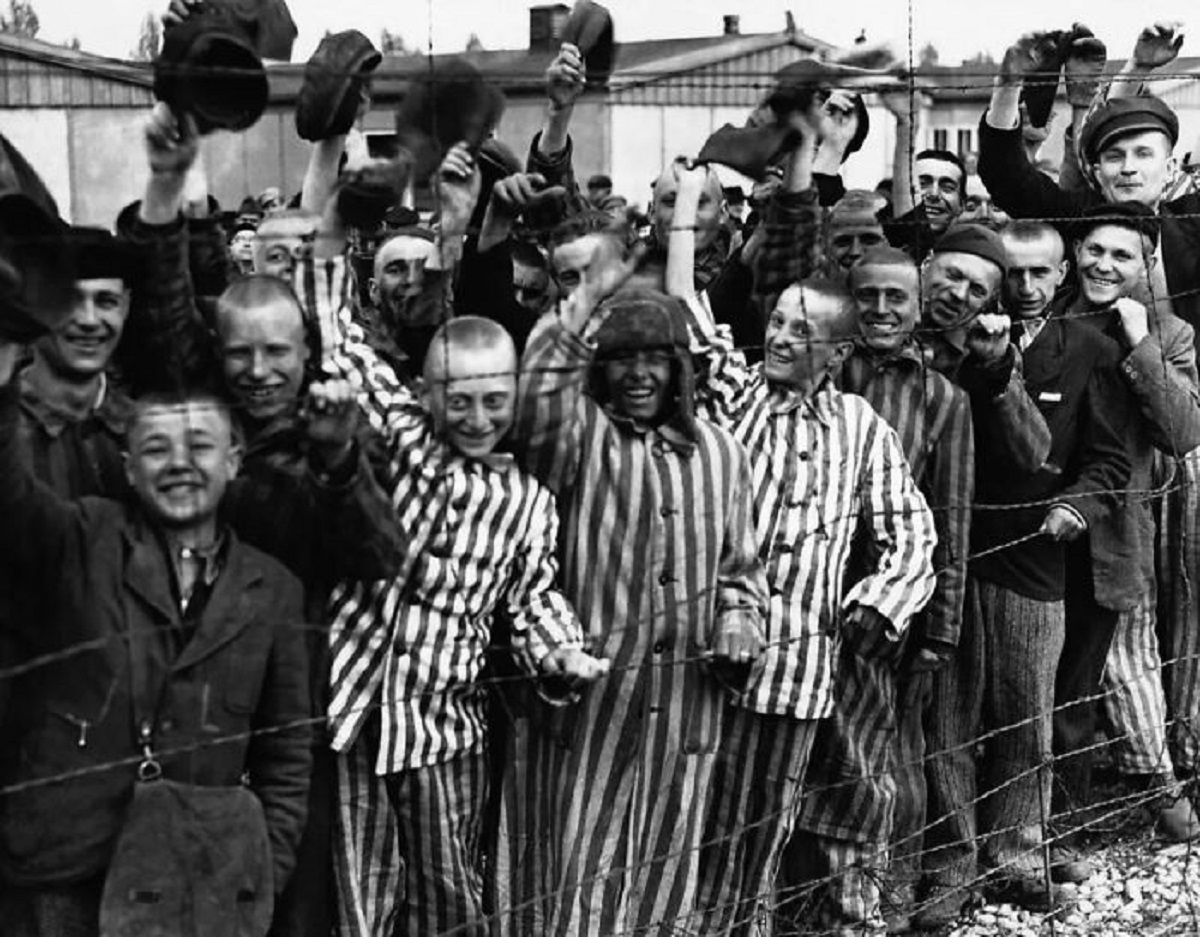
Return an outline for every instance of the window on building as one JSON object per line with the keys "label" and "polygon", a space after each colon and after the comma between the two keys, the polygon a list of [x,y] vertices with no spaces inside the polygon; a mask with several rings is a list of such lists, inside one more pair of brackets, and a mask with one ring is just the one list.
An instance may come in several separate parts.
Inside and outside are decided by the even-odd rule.
{"label": "window on building", "polygon": [[972,139],[972,130],[969,128],[957,130],[957,152],[960,157],[964,158],[970,153],[974,151]]}
{"label": "window on building", "polygon": [[933,130],[933,140],[932,149],[947,150],[948,136],[948,131],[943,128]]}

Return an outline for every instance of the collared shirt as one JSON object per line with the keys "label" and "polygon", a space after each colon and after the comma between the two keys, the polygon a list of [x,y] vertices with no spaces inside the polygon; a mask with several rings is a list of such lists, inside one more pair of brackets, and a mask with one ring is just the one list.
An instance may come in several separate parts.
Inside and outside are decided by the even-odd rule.
{"label": "collared shirt", "polygon": [[910,341],[894,355],[881,356],[861,347],[848,358],[839,377],[842,390],[864,397],[896,432],[917,484],[930,505],[936,505],[935,518],[938,542],[933,558],[939,581],[933,597],[918,620],[921,637],[955,645],[960,633],[970,535],[971,504],[974,498],[974,436],[970,402],[965,392],[926,364],[919,348]]}
{"label": "collared shirt", "polygon": [[357,386],[369,420],[386,440],[388,466],[386,487],[401,529],[409,532],[406,553],[394,577],[383,581],[339,585],[331,599],[332,697],[329,709],[334,750],[347,751],[376,703],[381,706],[382,737],[375,769],[380,775],[437,763],[467,752],[482,750],[485,736],[485,695],[478,682],[491,636],[493,615],[503,613],[510,625],[512,646],[527,673],[537,673],[541,659],[556,648],[581,646],[580,626],[573,611],[555,586],[558,520],[552,495],[508,458],[467,459],[448,447],[435,432],[429,414],[374,353],[345,305],[321,319],[337,332],[329,337],[327,364]]}
{"label": "collared shirt", "polygon": [[[936,538],[933,516],[914,482],[896,434],[863,398],[839,392],[826,382],[808,397],[793,392],[782,397],[769,386],[760,368],[747,369],[738,353],[716,348],[702,413],[731,429],[750,457],[758,550],[766,566],[769,593],[764,666],[758,669],[740,703],[754,711],[817,720],[832,712],[835,665],[843,615],[858,604],[876,610],[890,623],[888,639],[898,643],[914,614],[929,601],[935,582],[932,559]],[[874,566],[847,590],[846,583],[855,537],[860,528],[870,537]]]}

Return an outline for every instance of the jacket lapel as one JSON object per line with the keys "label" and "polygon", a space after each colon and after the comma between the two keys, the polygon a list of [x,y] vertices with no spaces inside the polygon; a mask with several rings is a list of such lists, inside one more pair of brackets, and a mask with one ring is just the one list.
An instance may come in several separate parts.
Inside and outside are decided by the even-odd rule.
{"label": "jacket lapel", "polygon": [[139,525],[126,531],[128,557],[125,567],[125,584],[132,593],[159,618],[171,623],[179,624],[179,612],[170,590],[171,574],[161,547],[153,534],[143,525]]}
{"label": "jacket lapel", "polygon": [[265,576],[261,565],[234,536],[231,535],[225,565],[218,576],[214,588],[191,640],[172,665],[172,670],[177,671],[190,667],[209,656],[234,639],[251,624],[252,617],[247,611]]}
{"label": "jacket lapel", "polygon": [[1024,379],[1028,385],[1040,386],[1053,382],[1062,376],[1062,363],[1065,352],[1065,328],[1063,322],[1055,317],[1051,317],[1023,354],[1022,362]]}

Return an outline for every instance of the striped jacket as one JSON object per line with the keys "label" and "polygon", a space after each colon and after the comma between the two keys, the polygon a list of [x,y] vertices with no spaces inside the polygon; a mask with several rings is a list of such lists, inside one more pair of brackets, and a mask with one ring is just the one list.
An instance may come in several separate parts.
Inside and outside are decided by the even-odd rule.
{"label": "striped jacket", "polygon": [[376,356],[344,303],[332,314],[324,299],[344,296],[341,262],[326,269],[328,292],[321,291],[326,365],[357,385],[371,424],[384,435],[390,476],[387,488],[400,528],[410,535],[398,573],[388,580],[339,586],[331,601],[332,685],[330,711],[333,749],[348,751],[373,705],[381,705],[382,735],[376,770],[380,775],[436,763],[464,753],[482,750],[485,734],[485,696],[478,682],[490,640],[493,615],[502,611],[510,623],[513,648],[527,672],[536,674],[540,660],[554,648],[581,645],[578,619],[555,586],[558,519],[552,495],[502,453],[483,460],[465,459],[441,442],[425,409]]}
{"label": "striped jacket", "polygon": [[938,584],[930,601],[914,623],[914,638],[957,646],[961,626],[970,538],[971,505],[974,497],[974,437],[970,401],[966,393],[927,365],[918,348],[909,343],[897,355],[880,356],[860,347],[847,360],[838,379],[842,390],[864,397],[896,432],[917,485],[933,508],[938,542],[933,555]]}
{"label": "striped jacket", "polygon": [[[665,920],[684,929],[693,908],[707,800],[728,694],[703,660],[719,631],[736,622],[760,628],[766,587],[754,545],[746,456],[729,433],[699,420],[694,441],[669,428],[643,429],[607,410],[585,393],[593,348],[554,321],[532,336],[523,361],[521,401],[514,436],[524,462],[559,495],[565,531],[560,545],[564,588],[584,623],[589,650],[611,661],[612,672],[587,690],[578,706],[554,715],[547,735],[534,734],[529,752],[516,752],[506,783],[506,797],[525,801],[506,810],[513,867],[501,869],[512,902],[526,921],[510,925],[520,934],[583,935],[657,931]],[[537,777],[526,777],[521,765],[538,765]]]}
{"label": "striped jacket", "polygon": [[[857,604],[873,608],[891,623],[887,639],[899,643],[912,617],[929,601],[935,582],[932,559],[936,538],[933,516],[916,486],[896,434],[865,400],[824,385],[807,398],[771,389],[759,368],[746,369],[739,354],[714,350],[699,411],[732,430],[750,457],[758,549],[766,567],[769,590],[765,660],[739,704],[756,711],[804,720],[828,717],[833,706],[833,677],[843,615]],[[846,578],[856,534],[869,537],[875,563],[872,570],[847,590]]]}

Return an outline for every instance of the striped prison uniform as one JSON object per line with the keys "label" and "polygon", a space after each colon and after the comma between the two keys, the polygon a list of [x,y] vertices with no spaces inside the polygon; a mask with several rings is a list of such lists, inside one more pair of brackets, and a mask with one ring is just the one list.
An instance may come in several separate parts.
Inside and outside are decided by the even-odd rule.
{"label": "striped prison uniform", "polygon": [[497,879],[508,886],[499,897],[505,931],[535,936],[692,931],[701,839],[727,693],[703,660],[720,631],[738,625],[760,631],[767,590],[753,540],[748,466],[743,451],[729,434],[697,419],[693,438],[669,423],[650,429],[619,418],[585,392],[595,347],[553,321],[531,337],[522,364],[522,388],[514,439],[527,465],[558,494],[564,523],[561,545],[563,587],[584,623],[588,649],[613,665],[610,674],[586,690],[579,705],[515,728],[517,744],[507,776]]}
{"label": "striped prison uniform", "polygon": [[390,469],[389,494],[401,528],[409,532],[407,551],[393,579],[340,586],[333,598],[330,724],[332,748],[343,753],[351,749],[372,709],[379,707],[381,726],[375,772],[385,778],[397,822],[405,888],[399,915],[408,933],[433,934],[460,927],[465,934],[485,933],[478,833],[485,794],[486,693],[478,682],[491,636],[492,616],[503,611],[511,632],[512,652],[528,674],[538,674],[541,660],[555,648],[580,647],[581,635],[574,612],[555,588],[558,520],[552,495],[504,454],[467,460],[440,440],[426,411],[367,346],[344,305],[336,314],[332,366],[356,385],[370,422],[385,437]]}
{"label": "striped prison uniform", "polygon": [[1200,448],[1175,461],[1175,475],[1158,512],[1159,542],[1157,570],[1159,633],[1167,652],[1163,673],[1170,724],[1169,739],[1171,757],[1178,774],[1192,777],[1200,770]]}
{"label": "striped prison uniform", "polygon": [[1167,742],[1167,712],[1153,595],[1148,595],[1131,610],[1121,612],[1106,662],[1103,687],[1105,708],[1114,739],[1111,748],[1116,769],[1123,774],[1174,778],[1174,770]]}
{"label": "striped prison uniform", "polygon": [[[758,549],[766,565],[769,590],[766,658],[739,699],[722,747],[702,856],[700,904],[707,932],[748,933],[771,893],[784,849],[800,811],[800,791],[817,722],[833,713],[842,615],[859,604],[876,610],[889,624],[886,640],[898,645],[913,615],[930,599],[935,579],[931,561],[936,539],[933,516],[913,480],[895,433],[860,397],[841,393],[827,383],[808,396],[769,386],[759,369],[746,369],[741,358],[714,335],[703,402],[719,423],[730,426],[750,456]],[[854,584],[847,583],[857,533],[869,538],[874,566]],[[744,726],[763,717],[770,720],[770,735]],[[749,773],[765,763],[779,766],[766,777]]]}
{"label": "striped prison uniform", "polygon": [[[831,905],[843,915],[841,923],[883,926],[879,884],[884,877],[889,834],[906,861],[895,865],[900,886],[915,885],[925,812],[923,709],[929,682],[925,674],[903,674],[905,708],[897,696],[897,661],[889,657],[869,659],[844,649],[833,716],[818,732],[804,805],[783,868],[788,887],[804,883],[791,857],[812,852],[835,854],[843,870],[861,861],[877,863],[871,875],[851,872],[830,882]],[[928,367],[916,343],[908,342],[895,354],[882,356],[860,346],[847,360],[839,378],[843,390],[864,397],[895,431],[915,481],[933,509],[938,541],[933,555],[938,582],[929,604],[914,618],[903,661],[925,646],[946,655],[957,645],[961,622],[969,540],[970,506],[974,492],[974,442],[969,401],[965,392]],[[863,565],[870,570],[872,556]]]}

